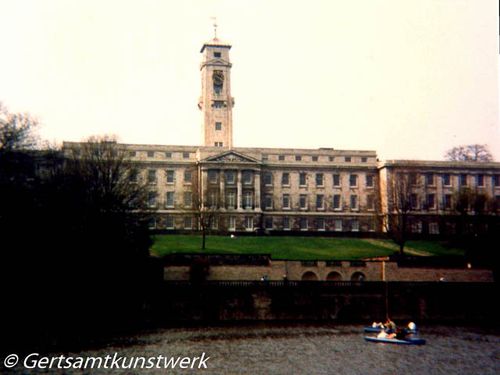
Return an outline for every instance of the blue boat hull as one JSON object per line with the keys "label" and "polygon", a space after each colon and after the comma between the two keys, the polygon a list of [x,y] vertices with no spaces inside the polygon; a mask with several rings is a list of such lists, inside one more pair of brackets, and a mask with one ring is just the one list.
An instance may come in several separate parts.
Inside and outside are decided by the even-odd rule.
{"label": "blue boat hull", "polygon": [[382,343],[398,344],[403,345],[423,345],[427,342],[425,340],[417,337],[411,337],[403,339],[389,338],[383,338],[364,336],[365,340],[369,342]]}

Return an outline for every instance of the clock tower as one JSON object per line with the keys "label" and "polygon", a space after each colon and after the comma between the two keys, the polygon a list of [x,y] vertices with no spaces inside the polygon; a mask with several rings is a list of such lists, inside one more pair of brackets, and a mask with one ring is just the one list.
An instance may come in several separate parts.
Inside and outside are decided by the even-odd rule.
{"label": "clock tower", "polygon": [[202,129],[203,146],[227,148],[233,148],[232,109],[234,105],[234,99],[231,95],[231,86],[230,73],[232,64],[230,63],[229,52],[231,45],[223,43],[215,37],[215,38],[204,44],[200,51],[203,55],[200,67],[202,83],[202,91],[198,106],[202,113],[203,120]]}

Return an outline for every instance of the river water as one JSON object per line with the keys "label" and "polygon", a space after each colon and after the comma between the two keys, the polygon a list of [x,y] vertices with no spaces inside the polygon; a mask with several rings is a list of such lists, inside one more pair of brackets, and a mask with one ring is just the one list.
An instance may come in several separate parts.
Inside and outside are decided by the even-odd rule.
{"label": "river water", "polygon": [[[425,374],[500,375],[500,336],[496,333],[475,328],[433,326],[421,328],[421,336],[427,340],[427,344],[422,346],[410,346],[367,343],[363,338],[362,326],[332,325],[295,325],[253,324],[255,325],[194,328],[170,328],[144,333],[121,340],[107,347],[75,353],[63,353],[67,356],[103,356],[117,352],[121,356],[199,356],[203,353],[210,357],[206,362],[208,368],[203,370],[160,370],[156,369],[71,371],[65,370],[64,374],[180,374],[193,373],[216,374],[374,374]],[[52,370],[38,370],[38,373],[56,373]],[[18,368],[18,373],[33,373],[24,371]]]}

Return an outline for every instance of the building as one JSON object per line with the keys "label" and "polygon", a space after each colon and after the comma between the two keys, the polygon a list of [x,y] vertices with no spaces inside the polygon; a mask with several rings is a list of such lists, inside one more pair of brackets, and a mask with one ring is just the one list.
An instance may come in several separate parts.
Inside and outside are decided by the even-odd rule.
{"label": "building", "polygon": [[[464,181],[487,194],[489,199],[500,201],[500,163],[469,163],[401,161],[379,162],[375,151],[352,150],[338,150],[331,148],[308,149],[272,148],[234,148],[232,112],[235,102],[231,94],[231,78],[230,45],[215,38],[201,47],[201,94],[198,105],[202,113],[202,146],[183,146],[122,144],[140,171],[139,176],[147,181],[149,186],[149,205],[156,210],[155,220],[151,222],[151,229],[189,231],[199,229],[200,212],[210,213],[210,227],[218,232],[237,231],[353,232],[372,232],[385,230],[380,218],[394,210],[390,197],[392,191],[390,182],[400,171],[408,171],[420,182],[412,185],[412,197],[416,203],[411,208],[415,232],[440,233],[442,225],[436,219],[437,215],[455,215],[452,202],[457,188],[464,185]],[[73,143],[65,142],[65,148],[76,147]]]}

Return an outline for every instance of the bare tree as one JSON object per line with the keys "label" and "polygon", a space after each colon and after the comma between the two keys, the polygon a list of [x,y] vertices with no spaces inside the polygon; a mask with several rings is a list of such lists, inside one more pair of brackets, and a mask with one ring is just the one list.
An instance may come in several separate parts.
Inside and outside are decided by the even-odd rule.
{"label": "bare tree", "polygon": [[223,202],[220,201],[220,192],[217,190],[212,190],[207,186],[203,186],[201,179],[201,169],[193,168],[192,179],[192,204],[194,215],[198,224],[202,237],[201,249],[206,250],[206,236],[211,230],[213,226],[219,219],[219,210],[222,206]]}
{"label": "bare tree", "polygon": [[487,145],[483,144],[472,144],[470,145],[463,145],[455,147],[447,151],[445,155],[445,159],[451,161],[465,161],[486,162],[493,161],[492,155]]}
{"label": "bare tree", "polygon": [[387,184],[388,199],[386,217],[382,220],[385,231],[389,236],[399,247],[400,254],[404,255],[404,247],[408,239],[410,231],[410,214],[416,203],[417,196],[414,192],[418,185],[417,174],[406,171],[399,171],[391,174],[388,179]]}
{"label": "bare tree", "polygon": [[38,143],[38,138],[36,134],[36,129],[40,123],[32,116],[26,113],[11,113],[0,101],[0,152],[24,150],[33,149]]}

